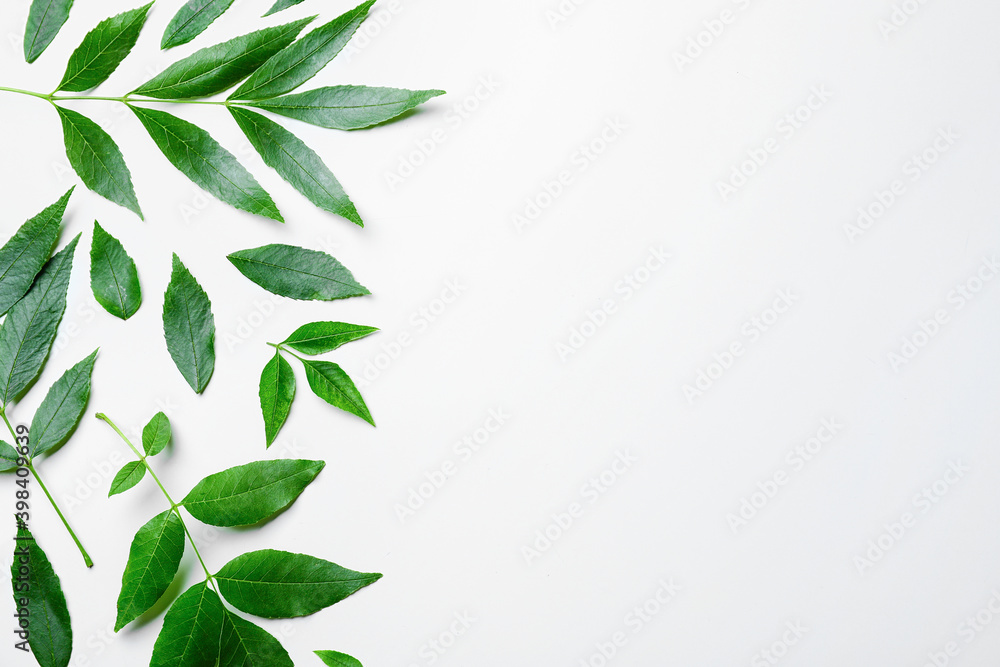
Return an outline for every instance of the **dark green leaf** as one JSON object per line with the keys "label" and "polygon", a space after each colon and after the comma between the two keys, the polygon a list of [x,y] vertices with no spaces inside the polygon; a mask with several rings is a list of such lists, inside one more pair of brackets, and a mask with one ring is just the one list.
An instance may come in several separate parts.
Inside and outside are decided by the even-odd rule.
{"label": "dark green leaf", "polygon": [[152,2],[142,7],[122,13],[104,20],[85,36],[81,44],[72,54],[61,82],[57,88],[58,91],[81,92],[95,87],[106,80],[116,69],[133,48],[145,23],[148,11]]}
{"label": "dark green leaf", "polygon": [[319,208],[341,216],[363,227],[363,223],[355,207],[339,182],[319,156],[296,136],[276,123],[261,115],[238,107],[229,107],[230,111],[244,133],[267,165],[274,169],[297,190]]}
{"label": "dark green leaf", "polygon": [[258,626],[227,610],[223,620],[219,663],[219,667],[293,667],[293,663],[288,654],[277,639]]}
{"label": "dark green leaf", "polygon": [[167,69],[139,87],[132,94],[164,99],[181,99],[210,96],[228,89],[251,74],[273,55],[290,44],[305,25],[316,17],[309,17],[295,22],[268,28],[234,38],[226,42],[202,49],[171,65]]}
{"label": "dark green leaf", "polygon": [[283,244],[274,244],[252,249],[243,250],[231,254],[227,257],[242,274],[268,291],[279,295],[301,300],[332,300],[371,294],[368,290],[356,282],[351,272],[332,256],[321,252]]}
{"label": "dark green leaf", "polygon": [[348,130],[364,128],[390,120],[434,97],[445,94],[443,90],[425,90],[415,91],[395,88],[343,85],[317,89],[255,102],[251,106],[326,128]]}
{"label": "dark green leaf", "polygon": [[202,288],[174,253],[171,279],[164,297],[163,317],[164,333],[168,349],[178,369],[196,393],[203,393],[214,371],[215,355],[214,346],[215,326],[209,298]]}
{"label": "dark green leaf", "polygon": [[277,0],[275,3],[263,16],[264,17],[268,16],[283,10],[301,3],[304,0]]}
{"label": "dark green leaf", "polygon": [[206,581],[193,586],[179,596],[165,615],[163,626],[154,646],[150,667],[218,667],[220,640],[225,609],[217,594],[208,585]]}
{"label": "dark green leaf", "polygon": [[68,18],[70,10],[73,4],[73,0],[33,0],[29,12],[23,43],[24,57],[28,63],[34,62],[52,41]]}
{"label": "dark green leaf", "polygon": [[86,358],[65,372],[51,387],[34,415],[30,428],[30,456],[33,458],[63,443],[76,427],[82,416],[89,398],[91,386],[91,377],[98,350],[95,350]]}
{"label": "dark green leaf", "polygon": [[367,0],[361,5],[326,24],[317,28],[265,62],[229,99],[256,100],[270,98],[289,92],[311,78],[331,61],[343,48],[366,17],[375,0]]}
{"label": "dark green leaf", "polygon": [[171,163],[195,183],[221,200],[239,209],[264,216],[283,223],[283,218],[269,195],[237,160],[234,156],[219,144],[205,130],[165,112],[131,106],[132,110],[143,124],[153,140]]}
{"label": "dark green leaf", "polygon": [[259,385],[259,395],[261,408],[265,426],[266,446],[270,447],[288,416],[294,396],[296,387],[294,375],[291,367],[276,349],[275,355],[263,369]]}
{"label": "dark green leaf", "polygon": [[330,667],[363,667],[361,662],[349,655],[340,652],[320,650],[314,652],[324,663]]}
{"label": "dark green leaf", "polygon": [[125,320],[135,314],[141,303],[141,290],[135,263],[117,239],[108,233],[95,220],[93,240],[91,250],[91,288],[96,300],[108,313]]}
{"label": "dark green leaf", "polygon": [[10,445],[4,441],[0,441],[0,472],[7,472],[20,467],[18,462],[21,457],[16,450]]}
{"label": "dark green leaf", "polygon": [[95,122],[75,111],[55,106],[61,120],[67,157],[71,165],[87,187],[109,200],[133,211],[143,220],[143,215],[135,194],[130,172],[119,148],[110,136]]}
{"label": "dark green leaf", "polygon": [[365,403],[360,393],[351,379],[337,364],[329,362],[303,359],[308,383],[315,394],[330,404],[343,410],[362,418],[373,426],[375,424]]}
{"label": "dark green leaf", "polygon": [[60,200],[24,223],[9,241],[0,250],[0,315],[4,314],[13,305],[25,295],[51,254],[59,235],[60,224],[69,198],[73,190],[71,188]]}
{"label": "dark green leaf", "polygon": [[15,602],[18,608],[27,608],[30,625],[28,643],[36,660],[41,667],[66,667],[69,663],[72,650],[72,632],[69,612],[59,579],[46,555],[25,526],[19,523],[11,568],[12,582]]}
{"label": "dark green leaf", "polygon": [[167,589],[177,572],[185,548],[185,535],[182,522],[173,510],[167,510],[154,517],[138,530],[131,544],[128,560],[122,578],[122,585],[117,604],[116,632],[151,608]]}
{"label": "dark green leaf", "polygon": [[321,461],[297,460],[271,460],[253,462],[245,465],[234,467],[207,477],[200,481],[180,503],[197,519],[210,525],[225,527],[253,525],[288,507],[316,477],[326,464]]}
{"label": "dark green leaf", "polygon": [[285,618],[309,615],[344,599],[360,589],[377,581],[383,575],[356,572],[327,561],[307,555],[273,550],[261,550],[244,554],[230,561],[215,575],[221,593],[236,609],[265,618]]}
{"label": "dark green leaf", "polygon": [[0,329],[0,406],[5,407],[21,393],[37,376],[44,365],[66,307],[66,295],[73,262],[73,254],[80,236],[78,234],[64,249],[52,257],[42,270],[26,295],[11,308]]}
{"label": "dark green leaf", "polygon": [[161,411],[155,415],[147,424],[144,428],[142,434],[142,443],[146,456],[155,456],[166,448],[170,442],[172,435],[172,430],[169,420],[165,414]]}
{"label": "dark green leaf", "polygon": [[332,351],[347,343],[360,339],[377,332],[377,328],[338,322],[313,322],[300,327],[281,343],[306,355],[318,355]]}
{"label": "dark green leaf", "polygon": [[112,482],[109,492],[108,497],[122,493],[130,489],[139,483],[144,477],[146,470],[146,466],[140,461],[132,461],[124,465],[117,473]]}
{"label": "dark green leaf", "polygon": [[202,32],[231,6],[234,0],[188,0],[175,15],[167,26],[161,41],[161,48],[166,49],[190,42]]}

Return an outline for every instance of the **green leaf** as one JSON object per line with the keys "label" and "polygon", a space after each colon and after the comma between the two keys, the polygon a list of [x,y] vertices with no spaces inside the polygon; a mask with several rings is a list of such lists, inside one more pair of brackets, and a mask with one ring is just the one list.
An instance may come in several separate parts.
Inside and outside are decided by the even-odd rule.
{"label": "green leaf", "polygon": [[321,461],[297,460],[271,460],[253,462],[245,465],[234,467],[207,477],[200,481],[180,503],[198,520],[213,526],[228,527],[253,525],[270,517],[291,505],[308,485],[313,481],[326,464]]}
{"label": "green leaf", "polygon": [[307,355],[318,355],[332,351],[347,343],[363,338],[377,332],[377,328],[338,322],[313,322],[300,327],[281,343]]}
{"label": "green leaf", "polygon": [[203,129],[163,111],[130,106],[160,150],[171,163],[195,183],[221,200],[239,209],[283,222],[283,218],[269,195],[237,160],[234,156],[219,144]]}
{"label": "green leaf", "polygon": [[4,441],[0,441],[0,472],[8,472],[21,466],[18,463],[20,456],[17,451],[10,445]]}
{"label": "green leaf", "polygon": [[114,496],[130,489],[139,483],[144,477],[146,470],[146,466],[140,461],[132,461],[124,465],[117,473],[112,482],[109,492],[108,497]]}
{"label": "green leaf", "polygon": [[339,215],[363,227],[363,221],[340,183],[318,155],[296,136],[273,121],[259,114],[236,107],[228,107],[231,113],[246,136],[268,166],[272,167],[289,183],[315,205],[323,210]]}
{"label": "green leaf", "polygon": [[87,357],[65,372],[51,387],[34,415],[30,428],[30,456],[33,458],[63,443],[76,427],[82,416],[89,398],[91,386],[91,376],[98,351],[96,350]]}
{"label": "green leaf", "polygon": [[206,293],[174,253],[171,279],[164,297],[163,318],[164,333],[168,349],[178,369],[195,392],[199,394],[204,391],[214,371],[215,355],[214,347],[215,327],[210,301]]}
{"label": "green leaf", "polygon": [[57,201],[57,202],[24,223],[5,245],[0,250],[0,315],[4,314],[19,300],[25,295],[49,257],[58,239],[61,221],[73,189],[72,188]]}
{"label": "green leaf", "polygon": [[182,99],[210,96],[230,88],[251,74],[273,55],[289,45],[306,25],[316,17],[310,17],[298,21],[253,32],[198,51],[174,63],[130,93],[161,99]]}
{"label": "green leaf", "polygon": [[301,3],[304,0],[277,0],[275,3],[263,16],[264,17],[268,16],[283,10]]}
{"label": "green leaf", "polygon": [[317,28],[265,62],[229,99],[256,100],[270,98],[289,92],[311,78],[330,62],[343,48],[366,17],[375,0],[367,0],[361,5],[326,24]]}
{"label": "green leaf", "polygon": [[219,663],[219,667],[293,667],[293,662],[278,640],[258,626],[227,610],[223,620]]}
{"label": "green leaf", "polygon": [[360,129],[388,121],[434,97],[445,94],[444,90],[423,90],[415,91],[395,88],[343,85],[317,89],[255,102],[251,106],[326,128],[346,130]]}
{"label": "green leaf", "polygon": [[220,591],[227,601],[241,611],[265,618],[285,618],[309,615],[338,602],[381,578],[382,574],[362,573],[343,568],[331,562],[310,556],[268,549],[246,553],[230,561],[215,576]]}
{"label": "green leaf", "polygon": [[164,593],[176,575],[185,548],[185,534],[182,522],[173,510],[167,510],[155,516],[138,530],[131,544],[127,563],[122,578],[122,585],[117,604],[116,632],[151,608]]}
{"label": "green leaf", "polygon": [[234,0],[188,0],[175,15],[167,26],[161,41],[161,48],[166,49],[187,43],[200,34],[232,5]]}
{"label": "green leaf", "polygon": [[361,662],[349,655],[334,651],[320,650],[314,652],[328,667],[363,667]]}
{"label": "green leaf", "polygon": [[365,403],[360,393],[351,379],[337,364],[331,362],[302,359],[310,387],[315,394],[333,406],[360,417],[373,426],[376,426]]}
{"label": "green leaf", "polygon": [[218,667],[220,640],[225,609],[217,594],[208,585],[206,581],[191,587],[178,597],[165,615],[163,626],[154,646],[150,667]]}
{"label": "green leaf", "polygon": [[56,106],[62,125],[67,158],[73,168],[87,187],[109,200],[133,211],[143,220],[143,215],[135,194],[130,172],[116,143],[97,123],[75,111]]}
{"label": "green leaf", "polygon": [[20,395],[27,386],[37,377],[45,363],[66,306],[66,296],[73,260],[73,254],[81,235],[77,235],[64,249],[52,257],[42,270],[27,294],[10,309],[0,329],[0,406],[5,407]]}
{"label": "green leaf", "polygon": [[56,91],[81,92],[93,88],[106,80],[116,69],[133,48],[144,25],[151,2],[145,6],[116,15],[101,22],[85,36],[79,47],[71,55],[65,73]]}
{"label": "green leaf", "polygon": [[288,416],[294,396],[296,387],[294,375],[291,367],[276,349],[275,355],[264,368],[261,375],[259,386],[259,395],[261,408],[265,426],[266,446],[270,447]]}
{"label": "green leaf", "polygon": [[95,298],[106,311],[124,321],[136,313],[141,303],[141,290],[135,263],[117,239],[108,233],[95,220],[93,239],[91,250],[91,288]]}
{"label": "green leaf", "polygon": [[283,244],[274,244],[235,252],[226,256],[244,276],[272,293],[300,300],[331,300],[368,295],[370,291],[356,282],[351,272],[332,256],[321,252]]}
{"label": "green leaf", "polygon": [[155,415],[147,424],[142,431],[142,443],[146,456],[155,456],[166,448],[170,442],[172,435],[172,430],[169,420],[165,414],[161,411]]}
{"label": "green leaf", "polygon": [[[28,643],[36,660],[41,667],[66,667],[69,663],[72,650],[72,632],[69,612],[59,579],[46,555],[25,526],[19,522],[11,571],[15,603],[18,608],[27,608],[30,621]],[[23,572],[20,567],[25,567],[27,571]]]}
{"label": "green leaf", "polygon": [[35,61],[53,40],[68,18],[70,10],[73,4],[73,0],[33,0],[29,12],[23,43],[24,58],[29,64]]}

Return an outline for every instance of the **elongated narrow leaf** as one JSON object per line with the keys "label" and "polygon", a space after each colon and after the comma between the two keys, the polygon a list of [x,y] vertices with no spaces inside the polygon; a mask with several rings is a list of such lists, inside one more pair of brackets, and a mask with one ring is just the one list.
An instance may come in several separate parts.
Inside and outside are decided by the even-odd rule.
{"label": "elongated narrow leaf", "polygon": [[238,251],[227,256],[234,266],[249,279],[272,293],[300,300],[332,300],[371,294],[366,288],[356,282],[351,272],[332,256],[321,252],[283,244],[273,244],[257,248]]}
{"label": "elongated narrow leaf", "polygon": [[172,430],[169,420],[163,411],[158,413],[147,423],[142,432],[142,443],[146,456],[155,456],[166,448],[170,442],[172,435]]}
{"label": "elongated narrow leaf", "polygon": [[0,328],[0,402],[4,407],[19,396],[26,387],[37,377],[44,365],[66,307],[66,296],[73,260],[73,254],[80,236],[76,236],[64,249],[52,257],[38,276],[26,295],[12,307]]}
{"label": "elongated narrow leaf", "polygon": [[133,211],[143,220],[143,215],[134,191],[130,172],[119,148],[112,138],[95,122],[75,111],[56,106],[62,124],[66,154],[70,164],[88,188],[109,200]]}
{"label": "elongated narrow leaf", "polygon": [[374,426],[375,424],[367,407],[360,393],[351,379],[337,364],[329,362],[303,359],[308,383],[315,394],[330,404],[363,419]]}
{"label": "elongated narrow leaf", "polygon": [[313,322],[300,327],[281,343],[304,354],[311,355],[318,355],[332,351],[347,343],[363,338],[377,332],[377,328],[338,322]]}
{"label": "elongated narrow leaf", "polygon": [[310,17],[298,21],[253,32],[210,47],[204,48],[177,62],[133,91],[132,94],[163,99],[181,99],[210,96],[228,89],[250,75],[273,55],[289,45],[304,27],[316,17]]}
{"label": "elongated narrow leaf", "polygon": [[66,667],[69,663],[72,650],[72,632],[69,612],[59,579],[45,553],[25,526],[19,522],[11,571],[15,603],[18,610],[26,608],[29,625],[27,642],[36,660],[41,667]]}
{"label": "elongated narrow leaf", "polygon": [[108,233],[95,220],[93,239],[91,250],[91,288],[96,300],[108,313],[125,320],[135,314],[141,303],[141,290],[135,263],[117,239]]}
{"label": "elongated narrow leaf", "polygon": [[114,496],[130,489],[139,483],[144,477],[146,470],[146,466],[140,461],[133,461],[126,464],[118,471],[111,484],[108,496],[110,497]]}
{"label": "elongated narrow leaf", "polygon": [[291,505],[302,492],[315,478],[326,464],[321,461],[297,460],[259,461],[236,467],[211,475],[200,481],[180,503],[196,518],[207,524],[223,527],[244,526],[258,523]]}
{"label": "elongated narrow leaf", "polygon": [[196,393],[203,393],[214,371],[215,355],[214,347],[215,329],[214,318],[208,296],[174,253],[171,279],[164,297],[163,317],[164,333],[168,349],[178,369]]}
{"label": "elongated narrow leaf", "polygon": [[15,469],[19,467],[20,454],[10,445],[4,441],[0,441],[0,472],[7,472]]}
{"label": "elongated narrow leaf", "polygon": [[268,166],[274,169],[297,190],[319,208],[341,216],[363,227],[363,222],[355,207],[334,175],[318,155],[296,136],[273,121],[259,114],[231,106],[229,110],[246,136]]}
{"label": "elongated narrow leaf", "polygon": [[278,640],[260,627],[226,610],[222,626],[219,667],[293,667],[293,661]]}
{"label": "elongated narrow leaf", "polygon": [[316,89],[252,103],[252,106],[322,127],[334,129],[351,130],[369,127],[392,119],[434,97],[445,94],[444,90],[411,90],[381,87],[343,85]]}
{"label": "elongated narrow leaf", "polygon": [[148,11],[152,2],[142,7],[122,13],[104,20],[85,36],[81,44],[71,55],[66,70],[57,90],[72,92],[82,92],[95,87],[106,80],[116,69],[133,48],[145,23]]}
{"label": "elongated narrow leaf", "polygon": [[90,394],[92,373],[97,354],[96,350],[87,357],[65,372],[51,387],[36,412],[30,426],[31,457],[33,458],[63,443],[77,426],[83,414]]}
{"label": "elongated narrow leaf", "polygon": [[361,5],[326,24],[317,28],[265,62],[229,99],[256,100],[270,98],[289,92],[311,78],[330,62],[345,46],[366,17],[375,0],[367,0]]}
{"label": "elongated narrow leaf", "polygon": [[116,632],[148,610],[164,593],[176,574],[184,551],[185,535],[182,523],[173,510],[168,510],[154,517],[138,530],[131,544],[128,560],[122,578],[122,585],[117,604]]}
{"label": "elongated narrow leaf", "polygon": [[312,556],[267,549],[244,554],[230,561],[216,575],[219,590],[228,602],[241,611],[265,618],[285,618],[309,615],[338,602],[381,578],[381,574],[356,572]]}
{"label": "elongated narrow leaf", "polygon": [[23,224],[14,235],[0,250],[0,315],[5,313],[26,294],[36,277],[48,259],[57,241],[61,222],[69,199],[72,192],[72,188],[55,203]]}
{"label": "elongated narrow leaf", "polygon": [[334,651],[320,650],[314,652],[322,661],[327,667],[363,667],[361,662],[349,655]]}
{"label": "elongated narrow leaf", "polygon": [[304,0],[277,0],[275,3],[263,16],[264,17],[268,16],[283,10],[301,3]]}
{"label": "elongated narrow leaf", "polygon": [[291,367],[276,349],[275,355],[264,368],[261,375],[259,386],[259,395],[261,408],[265,426],[266,446],[270,447],[288,416],[294,396],[296,387],[294,375]]}
{"label": "elongated narrow leaf", "polygon": [[283,218],[269,195],[237,160],[234,156],[219,144],[203,129],[163,111],[133,107],[131,108],[166,158],[178,169],[195,183],[221,200],[239,209],[283,222]]}
{"label": "elongated narrow leaf", "polygon": [[219,597],[205,581],[191,587],[179,596],[165,615],[163,625],[154,646],[150,667],[217,667],[219,659],[220,639],[225,610]]}
{"label": "elongated narrow leaf", "polygon": [[232,5],[234,0],[188,0],[175,15],[167,26],[161,41],[161,48],[166,49],[190,42],[203,31]]}
{"label": "elongated narrow leaf", "polygon": [[25,60],[30,64],[36,60],[52,41],[68,18],[70,10],[73,4],[73,0],[34,0],[31,4],[23,41],[23,48]]}

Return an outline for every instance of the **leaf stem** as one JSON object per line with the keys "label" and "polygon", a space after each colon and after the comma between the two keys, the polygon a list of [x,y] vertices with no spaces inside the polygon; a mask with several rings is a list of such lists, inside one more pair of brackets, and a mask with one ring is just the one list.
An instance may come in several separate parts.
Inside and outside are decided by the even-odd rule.
{"label": "leaf stem", "polygon": [[4,87],[0,87],[0,91],[3,91],[21,94],[35,97],[46,100],[51,101],[52,97],[53,96],[40,93],[25,90],[16,88]]}
{"label": "leaf stem", "polygon": [[158,99],[154,98],[144,99],[131,98],[129,94],[118,97],[79,95],[58,95],[54,92],[49,94],[44,94],[17,88],[0,86],[0,91],[10,92],[34,97],[48,101],[52,103],[63,101],[88,100],[118,102],[124,104],[128,104],[136,102],[145,103],[151,103],[160,102],[178,104],[191,104],[227,106],[241,103],[228,100],[217,101],[211,100],[165,99]]}

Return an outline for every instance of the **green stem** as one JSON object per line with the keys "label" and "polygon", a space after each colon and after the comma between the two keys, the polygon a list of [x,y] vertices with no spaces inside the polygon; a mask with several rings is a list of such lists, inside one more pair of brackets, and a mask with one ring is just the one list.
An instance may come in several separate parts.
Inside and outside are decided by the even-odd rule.
{"label": "green stem", "polygon": [[192,104],[226,106],[240,103],[227,100],[220,101],[204,100],[169,99],[139,99],[133,98],[128,95],[117,97],[77,95],[58,95],[54,92],[50,94],[44,94],[22,89],[0,86],[0,91],[10,92],[39,98],[53,103],[63,101],[86,100],[118,102],[124,104],[128,104],[137,102],[144,103],[164,102],[178,104]]}
{"label": "green stem", "polygon": [[4,87],[0,87],[0,91],[3,91],[21,94],[35,97],[51,101],[51,95],[48,95],[34,92],[16,88]]}

